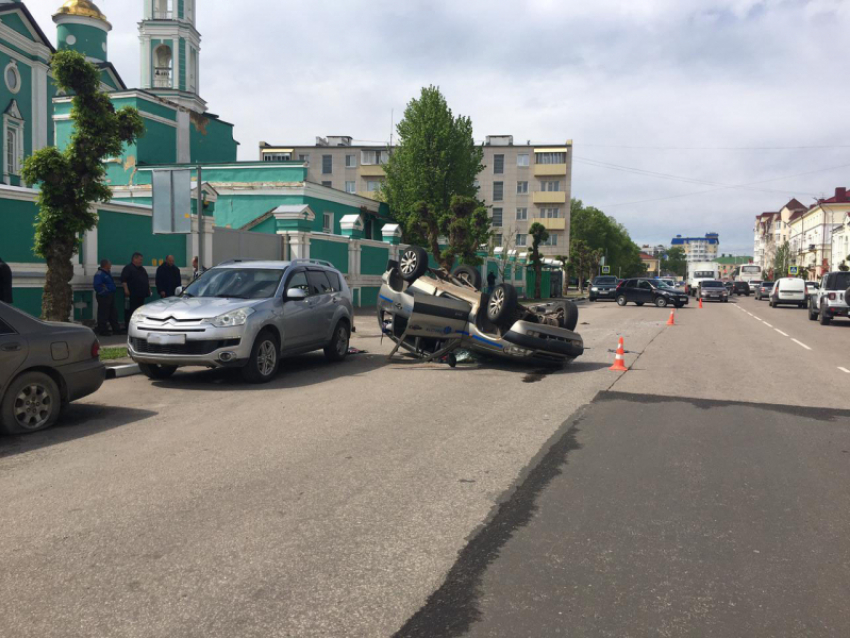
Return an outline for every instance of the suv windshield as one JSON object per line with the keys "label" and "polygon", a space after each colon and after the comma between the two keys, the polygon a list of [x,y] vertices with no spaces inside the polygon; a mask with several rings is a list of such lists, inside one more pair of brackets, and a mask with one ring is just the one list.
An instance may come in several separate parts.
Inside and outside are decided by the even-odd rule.
{"label": "suv windshield", "polygon": [[277,290],[285,270],[281,269],[227,268],[210,269],[184,290],[183,297],[209,297],[243,299],[265,299],[273,297]]}
{"label": "suv windshield", "polygon": [[593,281],[593,285],[617,285],[617,278],[612,276],[598,276]]}
{"label": "suv windshield", "polygon": [[725,284],[723,282],[715,281],[705,281],[701,282],[702,287],[707,288],[715,287],[720,288],[725,287]]}
{"label": "suv windshield", "polygon": [[840,272],[832,275],[830,279],[830,287],[835,290],[843,290],[850,287],[850,272]]}

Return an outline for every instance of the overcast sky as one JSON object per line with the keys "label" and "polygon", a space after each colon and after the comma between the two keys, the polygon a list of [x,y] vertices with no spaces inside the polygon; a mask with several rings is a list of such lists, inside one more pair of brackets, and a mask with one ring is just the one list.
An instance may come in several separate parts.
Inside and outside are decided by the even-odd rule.
{"label": "overcast sky", "polygon": [[[212,112],[235,124],[241,160],[258,159],[258,142],[312,144],[316,135],[350,135],[359,140],[388,140],[393,108],[397,120],[422,85],[440,85],[454,111],[472,117],[477,139],[490,134],[513,134],[517,140],[539,142],[574,141],[573,195],[621,220],[637,242],[668,242],[672,236],[720,232],[722,251],[751,254],[754,215],[778,209],[793,195],[806,204],[850,183],[850,135],[847,131],[850,96],[850,3],[846,0],[444,0],[244,0],[237,2],[198,0],[198,27],[202,35],[201,93]],[[110,56],[129,87],[139,85],[138,27],[143,0],[95,0],[115,27],[110,36]],[[28,0],[26,4],[54,42],[55,30],[50,18],[61,0]]]}

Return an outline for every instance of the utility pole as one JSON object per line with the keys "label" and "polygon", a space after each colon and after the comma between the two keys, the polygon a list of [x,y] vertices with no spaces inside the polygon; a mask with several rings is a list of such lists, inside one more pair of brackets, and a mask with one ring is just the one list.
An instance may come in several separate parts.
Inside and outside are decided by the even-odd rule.
{"label": "utility pole", "polygon": [[204,270],[205,246],[203,208],[202,181],[202,168],[200,164],[197,167],[197,178],[198,182],[197,199],[198,232],[199,236],[198,253],[198,269],[200,273]]}

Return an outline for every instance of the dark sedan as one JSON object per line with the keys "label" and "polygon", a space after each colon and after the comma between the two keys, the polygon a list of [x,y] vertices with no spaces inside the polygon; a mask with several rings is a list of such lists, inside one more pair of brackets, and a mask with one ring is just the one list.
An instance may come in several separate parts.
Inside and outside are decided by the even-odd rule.
{"label": "dark sedan", "polygon": [[656,280],[643,278],[623,280],[617,289],[616,298],[618,305],[623,306],[630,302],[642,307],[645,303],[651,303],[659,307],[665,307],[672,304],[680,308],[688,303],[688,296],[684,292],[661,285]]}
{"label": "dark sedan", "polygon": [[105,368],[99,358],[99,343],[93,332],[88,328],[72,324],[43,322],[4,303],[0,303],[0,425],[7,433],[16,434],[32,433],[52,426],[58,420],[63,405],[98,391],[105,378]]}
{"label": "dark sedan", "polygon": [[749,283],[744,281],[734,281],[731,288],[730,292],[739,296],[743,295],[748,296],[750,295],[750,290]]}
{"label": "dark sedan", "polygon": [[593,302],[603,299],[615,300],[616,292],[619,282],[618,278],[613,276],[597,276],[592,282],[589,296],[589,300]]}
{"label": "dark sedan", "polygon": [[769,298],[775,283],[776,282],[761,282],[756,290],[755,299],[760,301],[760,300]]}

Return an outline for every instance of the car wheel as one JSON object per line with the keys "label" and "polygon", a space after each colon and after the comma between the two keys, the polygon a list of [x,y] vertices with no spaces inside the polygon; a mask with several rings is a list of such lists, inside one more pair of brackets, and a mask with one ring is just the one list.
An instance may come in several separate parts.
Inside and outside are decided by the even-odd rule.
{"label": "car wheel", "polygon": [[725,303],[728,303],[729,299],[728,301],[728,298],[726,298],[722,300],[724,304]]}
{"label": "car wheel", "polygon": [[257,384],[269,382],[276,374],[279,364],[279,347],[276,339],[268,330],[259,334],[255,341],[248,361],[241,371],[243,379],[250,383]]}
{"label": "car wheel", "polygon": [[453,273],[454,277],[472,287],[476,290],[481,290],[482,283],[482,276],[480,272],[477,268],[465,265],[462,265],[455,269]]}
{"label": "car wheel", "polygon": [[686,304],[679,302],[674,302],[674,306],[678,309],[680,309]]}
{"label": "car wheel", "polygon": [[821,304],[819,316],[820,324],[825,326],[830,324],[831,320],[823,304]]}
{"label": "car wheel", "polygon": [[30,434],[51,427],[59,417],[61,409],[61,394],[55,381],[44,372],[28,372],[18,377],[9,385],[0,410],[0,423],[8,434]]}
{"label": "car wheel", "polygon": [[625,296],[621,295],[617,297],[616,301],[619,306],[623,307],[627,305],[627,300]]}
{"label": "car wheel", "polygon": [[153,364],[139,363],[139,368],[141,372],[151,380],[162,380],[170,378],[177,371],[177,366]]}
{"label": "car wheel", "polygon": [[665,308],[668,304],[668,303],[667,299],[661,296],[660,296],[655,299],[655,305],[660,308]]}
{"label": "car wheel", "polygon": [[564,308],[564,327],[568,330],[573,331],[577,327],[579,316],[579,311],[577,305],[573,302],[568,300],[563,302]]}
{"label": "car wheel", "polygon": [[350,333],[348,325],[345,321],[340,321],[335,328],[332,340],[324,349],[324,353],[327,360],[337,362],[344,360],[348,354],[350,338]]}
{"label": "car wheel", "polygon": [[500,284],[491,293],[487,303],[487,315],[490,322],[501,326],[512,319],[517,305],[517,293],[515,288],[509,284]]}
{"label": "car wheel", "polygon": [[428,254],[426,250],[417,246],[410,246],[401,253],[399,269],[404,280],[411,283],[426,273],[428,269]]}
{"label": "car wheel", "polygon": [[808,314],[809,320],[813,321],[817,321],[818,319],[818,315],[816,311],[815,310],[814,303],[810,301],[808,309]]}

